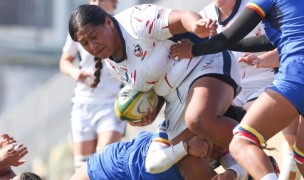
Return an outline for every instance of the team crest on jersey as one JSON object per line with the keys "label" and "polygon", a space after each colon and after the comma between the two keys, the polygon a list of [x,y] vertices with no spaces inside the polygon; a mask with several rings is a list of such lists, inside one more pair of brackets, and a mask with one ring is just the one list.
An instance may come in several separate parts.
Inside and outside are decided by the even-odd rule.
{"label": "team crest on jersey", "polygon": [[137,44],[136,46],[135,44],[134,51],[133,52],[135,56],[140,57],[144,56],[143,55],[143,51],[139,44]]}
{"label": "team crest on jersey", "polygon": [[203,69],[206,69],[211,68],[210,65],[211,64],[212,64],[214,60],[210,60],[203,65]]}

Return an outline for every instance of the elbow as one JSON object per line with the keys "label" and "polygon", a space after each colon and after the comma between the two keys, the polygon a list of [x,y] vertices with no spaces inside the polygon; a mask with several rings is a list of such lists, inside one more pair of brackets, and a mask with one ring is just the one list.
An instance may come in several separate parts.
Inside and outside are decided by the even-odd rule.
{"label": "elbow", "polygon": [[150,164],[146,163],[145,166],[146,169],[148,173],[152,174],[156,174],[161,172],[160,171],[159,168]]}
{"label": "elbow", "polygon": [[147,172],[151,174],[155,174],[160,173],[164,171],[164,168],[159,161],[158,163],[154,162],[155,163],[151,162],[154,160],[148,158],[147,160],[146,158],[145,167]]}

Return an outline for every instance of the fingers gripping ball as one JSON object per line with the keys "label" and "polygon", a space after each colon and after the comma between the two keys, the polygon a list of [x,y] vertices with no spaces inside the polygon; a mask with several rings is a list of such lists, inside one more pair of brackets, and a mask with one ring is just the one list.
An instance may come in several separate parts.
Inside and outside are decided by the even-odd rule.
{"label": "fingers gripping ball", "polygon": [[159,98],[157,94],[152,90],[146,92],[142,92],[135,90],[129,85],[128,85],[121,89],[116,98],[115,105],[115,111],[117,116],[122,120],[130,121],[133,122],[137,122],[141,121],[143,117],[141,113],[147,112],[147,111],[149,107],[152,111],[157,106]]}

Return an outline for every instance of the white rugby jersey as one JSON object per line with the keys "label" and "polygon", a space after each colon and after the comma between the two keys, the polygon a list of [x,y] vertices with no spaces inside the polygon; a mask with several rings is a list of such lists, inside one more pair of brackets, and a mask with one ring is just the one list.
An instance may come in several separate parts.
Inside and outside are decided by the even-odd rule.
{"label": "white rugby jersey", "polygon": [[[237,18],[244,8],[248,2],[250,0],[236,0],[236,4],[235,5],[232,13],[228,18],[223,21],[219,21],[219,9],[212,3],[208,5],[201,11],[198,13],[204,18],[208,18],[212,19],[217,20],[218,24],[218,27],[217,32],[219,33],[227,29]],[[269,79],[273,79],[274,73],[273,69],[271,68],[254,68],[254,67],[243,62],[239,63],[238,62],[240,69],[240,74],[242,79],[242,83],[245,82],[249,81],[262,80]],[[261,24],[260,24],[254,28],[246,37],[259,36],[257,35],[264,34],[264,30]],[[235,55],[237,62],[239,57],[241,57],[244,52],[237,52],[233,51],[234,56]]]}
{"label": "white rugby jersey", "polygon": [[[72,103],[86,103],[101,104],[105,104],[114,103],[116,96],[120,90],[121,84],[118,80],[114,78],[106,67],[102,69],[101,77],[101,81],[96,88],[91,88],[87,86],[87,84],[80,82],[76,82],[76,86],[74,90],[74,96],[72,99]],[[95,66],[94,57],[85,50],[83,48],[80,44],[72,40],[70,36],[68,35],[66,42],[63,48],[63,52],[76,57],[78,56],[78,53],[80,53],[80,59],[79,68],[84,71],[92,72],[92,78],[88,78],[88,83],[94,79],[93,75]]]}
{"label": "white rugby jersey", "polygon": [[181,82],[194,67],[198,62],[197,58],[178,61],[171,59],[170,54],[170,47],[174,42],[168,39],[172,36],[168,28],[169,16],[172,10],[148,4],[144,4],[142,5],[134,6],[114,16],[118,22],[122,37],[124,39],[126,56],[126,60],[119,63],[117,63],[109,59],[106,60],[106,63],[109,67],[112,73],[120,80],[129,84],[132,84],[135,89],[141,91],[146,91],[153,88],[158,95],[165,96],[178,86]]}

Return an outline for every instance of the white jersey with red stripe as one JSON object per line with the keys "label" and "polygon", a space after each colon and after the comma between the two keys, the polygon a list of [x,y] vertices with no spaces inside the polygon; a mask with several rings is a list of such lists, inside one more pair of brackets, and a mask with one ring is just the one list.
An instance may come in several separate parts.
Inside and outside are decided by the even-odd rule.
{"label": "white jersey with red stripe", "polygon": [[194,81],[199,78],[214,75],[224,76],[232,79],[236,86],[240,85],[240,80],[238,68],[235,60],[231,60],[231,56],[227,51],[219,53],[201,56],[190,59],[184,59],[177,61],[170,57],[170,47],[175,43],[168,38],[173,37],[168,28],[169,16],[172,10],[157,6],[144,4],[132,7],[114,16],[118,23],[114,22],[117,26],[124,44],[126,58],[120,62],[116,62],[110,59],[105,60],[111,72],[119,79],[124,82],[133,86],[135,90],[144,91],[152,89],[160,96],[164,97],[166,101],[165,118],[169,121],[168,132],[169,140],[172,140],[186,128],[184,112],[189,88]]}
{"label": "white jersey with red stripe", "polygon": [[[238,98],[240,98],[238,101],[243,103],[236,103],[241,106],[249,100],[256,98],[263,90],[270,85],[273,80],[274,74],[274,70],[271,68],[256,68],[243,62],[237,63],[239,64],[242,87],[243,90]],[[227,29],[237,18],[244,8],[248,2],[248,0],[236,0],[234,8],[231,15],[223,21],[219,20],[219,8],[213,3],[206,6],[199,14],[204,18],[208,18],[213,19],[218,21],[218,27],[217,32],[219,33]],[[259,35],[265,32],[261,24],[253,29],[246,37],[250,37]],[[241,52],[235,52],[234,50],[233,54],[235,55],[237,62],[239,57],[240,57],[245,53]],[[260,93],[256,93],[258,90]]]}
{"label": "white jersey with red stripe", "polygon": [[[118,79],[133,85],[134,89],[141,91],[147,91],[153,87],[157,94],[163,96],[167,95],[175,89],[178,85],[195,66],[198,62],[197,58],[178,61],[174,61],[170,56],[170,48],[174,42],[168,39],[173,35],[169,32],[168,25],[169,16],[172,10],[148,4],[145,4],[132,7],[116,15],[115,17],[118,21],[120,30],[125,43],[126,59],[120,63],[116,63],[109,59],[105,60],[107,64]],[[208,55],[200,58],[208,58]]]}

